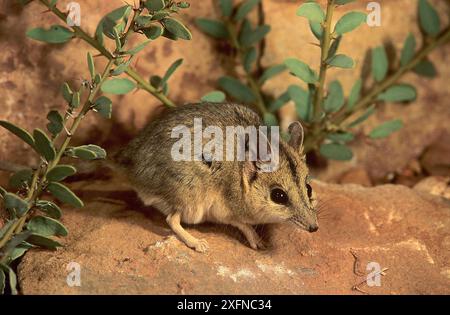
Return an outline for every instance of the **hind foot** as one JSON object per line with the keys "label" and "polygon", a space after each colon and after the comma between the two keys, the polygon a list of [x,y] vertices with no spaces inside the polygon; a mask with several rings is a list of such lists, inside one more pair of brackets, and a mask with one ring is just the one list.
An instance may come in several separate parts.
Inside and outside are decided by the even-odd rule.
{"label": "hind foot", "polygon": [[181,225],[181,212],[176,212],[167,216],[166,220],[169,225],[176,235],[189,247],[197,251],[198,252],[203,253],[208,250],[208,245],[207,241],[202,239],[198,239],[194,237],[185,230]]}

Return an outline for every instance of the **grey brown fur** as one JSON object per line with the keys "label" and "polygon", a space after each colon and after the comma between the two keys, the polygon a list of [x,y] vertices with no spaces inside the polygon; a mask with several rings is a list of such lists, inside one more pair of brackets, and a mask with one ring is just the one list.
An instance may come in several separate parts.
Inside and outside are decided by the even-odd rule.
{"label": "grey brown fur", "polygon": [[[268,173],[258,172],[258,162],[244,161],[216,161],[205,163],[205,161],[173,161],[171,154],[172,145],[178,140],[171,138],[172,129],[181,124],[193,129],[194,118],[202,118],[203,128],[211,125],[220,127],[225,131],[226,126],[258,126],[262,123],[258,115],[247,107],[230,103],[217,104],[203,103],[185,105],[173,110],[168,110],[158,118],[149,123],[147,127],[116,156],[116,162],[128,177],[140,197],[146,205],[152,205],[166,215],[168,224],[181,240],[188,246],[202,252],[207,249],[206,241],[196,239],[181,227],[181,222],[195,224],[207,221],[232,225],[240,229],[246,237],[252,248],[262,248],[262,243],[251,225],[292,221],[305,230],[313,231],[317,230],[317,219],[315,209],[315,199],[311,192],[308,182],[308,170],[301,149],[303,133],[293,125],[290,144],[280,140],[280,162],[278,170]],[[270,199],[274,188],[281,188],[288,196],[289,200],[288,204],[279,204]]]}

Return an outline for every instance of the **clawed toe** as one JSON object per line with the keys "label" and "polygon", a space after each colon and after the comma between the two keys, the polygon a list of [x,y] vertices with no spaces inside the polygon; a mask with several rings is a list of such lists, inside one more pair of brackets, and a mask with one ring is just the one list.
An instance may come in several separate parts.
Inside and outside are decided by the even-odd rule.
{"label": "clawed toe", "polygon": [[256,250],[260,249],[261,250],[265,250],[267,247],[265,243],[262,239],[258,238],[257,240],[251,241],[249,242],[252,249]]}
{"label": "clawed toe", "polygon": [[267,245],[266,242],[261,239],[259,239],[257,243],[257,245],[258,249],[265,250],[267,249]]}
{"label": "clawed toe", "polygon": [[194,244],[193,248],[198,252],[202,253],[206,252],[209,248],[209,246],[206,240],[200,239]]}

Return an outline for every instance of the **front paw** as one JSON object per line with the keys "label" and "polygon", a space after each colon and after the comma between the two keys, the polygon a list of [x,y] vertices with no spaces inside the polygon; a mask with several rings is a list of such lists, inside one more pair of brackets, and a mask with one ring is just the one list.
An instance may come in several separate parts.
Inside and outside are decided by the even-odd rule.
{"label": "front paw", "polygon": [[194,250],[201,253],[205,253],[209,248],[209,246],[206,240],[202,239],[198,239],[195,243],[190,246],[191,248],[196,249]]}
{"label": "front paw", "polygon": [[255,250],[263,250],[267,249],[267,244],[259,237],[249,242],[250,243],[250,247]]}

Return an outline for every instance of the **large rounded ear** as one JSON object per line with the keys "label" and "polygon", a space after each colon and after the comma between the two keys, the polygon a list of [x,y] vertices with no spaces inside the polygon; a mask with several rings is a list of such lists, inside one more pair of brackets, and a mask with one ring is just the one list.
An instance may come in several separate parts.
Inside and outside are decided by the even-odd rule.
{"label": "large rounded ear", "polygon": [[304,138],[304,131],[303,127],[300,122],[296,121],[292,123],[291,123],[288,129],[290,136],[289,145],[291,145],[295,150],[302,151],[302,149]]}

